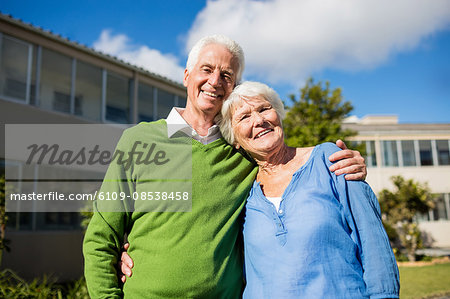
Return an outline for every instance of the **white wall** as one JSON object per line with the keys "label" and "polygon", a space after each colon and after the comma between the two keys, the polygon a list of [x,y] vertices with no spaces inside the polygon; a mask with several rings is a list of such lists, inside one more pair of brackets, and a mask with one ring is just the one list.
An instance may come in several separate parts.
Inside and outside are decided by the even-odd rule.
{"label": "white wall", "polygon": [[368,175],[366,179],[376,194],[384,188],[391,189],[394,187],[389,178],[395,175],[400,175],[407,179],[413,179],[416,181],[424,183],[427,182],[433,193],[450,193],[450,166],[441,166],[437,167],[433,166],[424,166],[420,167],[405,167],[401,168],[397,167],[386,167],[368,168]]}

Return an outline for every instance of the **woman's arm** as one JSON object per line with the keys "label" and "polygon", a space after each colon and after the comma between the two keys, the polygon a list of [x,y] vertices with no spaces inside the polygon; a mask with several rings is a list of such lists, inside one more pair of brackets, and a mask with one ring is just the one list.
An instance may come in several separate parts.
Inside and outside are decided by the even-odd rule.
{"label": "woman's arm", "polygon": [[368,295],[372,298],[399,298],[399,274],[397,264],[387,235],[382,224],[380,208],[378,201],[374,193],[370,187],[366,182],[358,181],[345,181],[341,178],[337,177],[339,187],[339,196],[344,208],[345,217],[352,231],[351,236],[354,241],[358,245],[364,274],[363,275],[367,288]]}

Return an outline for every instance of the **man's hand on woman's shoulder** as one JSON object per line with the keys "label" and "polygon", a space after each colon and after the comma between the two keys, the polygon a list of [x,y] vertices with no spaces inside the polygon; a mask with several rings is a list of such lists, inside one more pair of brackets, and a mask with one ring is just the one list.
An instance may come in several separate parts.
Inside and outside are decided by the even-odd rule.
{"label": "man's hand on woman's shoulder", "polygon": [[339,151],[330,156],[329,159],[332,162],[336,162],[328,168],[337,175],[346,174],[345,177],[346,180],[365,180],[367,174],[367,170],[364,158],[361,155],[359,151],[353,150],[348,149],[345,144],[342,140],[337,140],[336,143],[337,146],[343,150]]}

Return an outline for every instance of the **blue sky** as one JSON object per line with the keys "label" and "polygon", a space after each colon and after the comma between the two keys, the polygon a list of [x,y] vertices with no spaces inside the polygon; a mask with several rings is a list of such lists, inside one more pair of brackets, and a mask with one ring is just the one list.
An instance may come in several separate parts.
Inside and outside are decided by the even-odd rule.
{"label": "blue sky", "polygon": [[310,75],[316,80],[329,80],[333,88],[341,86],[345,100],[351,101],[355,108],[352,114],[361,117],[368,114],[397,114],[401,123],[450,123],[450,0],[444,0],[379,0],[361,1],[357,0],[301,1],[275,0],[269,1],[240,0],[190,1],[71,1],[36,1],[4,0],[0,3],[0,11],[78,42],[144,67],[180,82],[188,50],[198,38],[207,34],[218,33],[229,35],[243,46],[246,56],[246,69],[243,79],[262,81],[274,87],[283,100],[291,93],[298,94],[298,90]]}

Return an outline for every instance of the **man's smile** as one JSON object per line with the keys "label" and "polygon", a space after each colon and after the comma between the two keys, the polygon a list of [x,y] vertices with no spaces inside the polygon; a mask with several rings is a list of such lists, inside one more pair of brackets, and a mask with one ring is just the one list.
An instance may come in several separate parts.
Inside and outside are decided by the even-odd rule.
{"label": "man's smile", "polygon": [[216,98],[218,98],[220,95],[206,91],[203,91],[201,92],[208,96]]}

